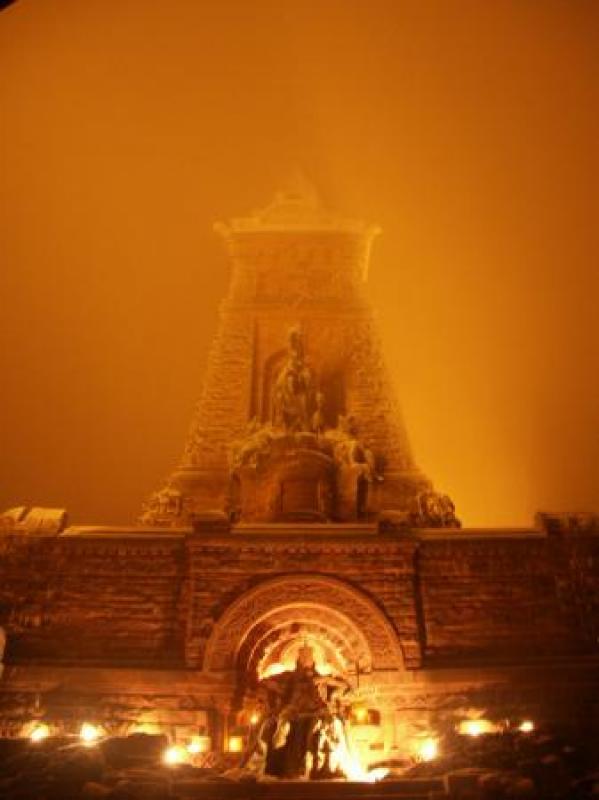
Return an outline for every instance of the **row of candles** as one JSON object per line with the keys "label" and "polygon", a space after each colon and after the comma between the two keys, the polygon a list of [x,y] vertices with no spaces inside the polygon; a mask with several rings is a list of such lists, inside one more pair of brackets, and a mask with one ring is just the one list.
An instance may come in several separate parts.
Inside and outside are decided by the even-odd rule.
{"label": "row of candles", "polygon": [[[497,724],[485,719],[467,719],[458,724],[457,728],[457,732],[462,735],[473,737],[478,737],[485,734],[496,733],[506,730],[506,726]],[[434,761],[439,755],[439,740],[433,737],[427,737],[416,741],[415,752],[420,761]],[[535,728],[534,721],[526,719],[520,722],[516,727],[519,732],[527,734],[533,732]]]}
{"label": "row of candles", "polygon": [[[210,752],[212,745],[210,736],[194,736],[186,746],[175,744],[166,748],[163,754],[163,762],[168,765],[174,765],[190,761],[197,755]],[[459,723],[457,727],[458,733],[467,736],[476,737],[486,734],[498,732],[506,728],[485,719],[468,719]],[[439,740],[431,736],[416,740],[414,751],[418,759],[422,761],[432,761],[439,756]],[[79,738],[84,746],[93,746],[105,736],[104,730],[99,726],[84,721],[79,731]],[[32,742],[40,742],[49,737],[51,733],[50,727],[44,723],[36,723],[30,728],[29,737]],[[243,736],[229,736],[227,743],[227,748],[229,753],[242,753],[244,745]],[[526,719],[520,722],[516,727],[522,733],[532,733],[535,728],[534,721]],[[256,714],[250,718],[250,725],[256,725],[259,720]]]}
{"label": "row of candles", "polygon": [[[188,744],[184,747],[177,745],[170,746],[163,752],[163,759],[165,763],[170,764],[180,763],[196,755],[210,752],[212,745],[211,736],[193,736]],[[106,736],[103,727],[86,722],[81,725],[78,736],[82,744],[86,746],[94,746]],[[31,727],[28,735],[31,742],[36,743],[41,742],[51,736],[51,729],[46,723],[36,723]],[[228,742],[228,750],[233,753],[242,752],[243,748],[243,736],[230,736]]]}

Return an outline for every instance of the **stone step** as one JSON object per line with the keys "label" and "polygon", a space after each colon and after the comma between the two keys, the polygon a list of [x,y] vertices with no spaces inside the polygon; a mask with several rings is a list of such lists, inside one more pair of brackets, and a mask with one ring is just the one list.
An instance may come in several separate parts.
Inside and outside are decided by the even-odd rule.
{"label": "stone step", "polygon": [[439,779],[406,779],[397,781],[384,781],[374,784],[356,782],[318,781],[281,781],[260,783],[240,783],[212,782],[193,780],[182,780],[174,782],[173,789],[175,794],[183,798],[201,798],[201,800],[428,800],[431,795],[438,797],[443,796],[443,781]]}

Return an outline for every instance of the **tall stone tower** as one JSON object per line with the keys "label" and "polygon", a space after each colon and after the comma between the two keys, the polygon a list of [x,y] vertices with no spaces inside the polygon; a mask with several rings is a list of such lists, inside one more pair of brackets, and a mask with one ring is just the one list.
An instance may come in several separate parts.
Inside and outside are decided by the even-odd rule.
{"label": "tall stone tower", "polygon": [[382,512],[392,512],[408,525],[457,525],[450,499],[433,491],[430,482],[415,466],[403,425],[387,375],[372,312],[364,293],[372,241],[379,232],[378,227],[332,215],[323,209],[311,188],[303,185],[292,191],[279,193],[268,207],[249,216],[214,226],[225,242],[233,266],[229,292],[221,307],[220,326],[211,350],[203,389],[180,463],[164,487],[151,497],[141,518],[144,524],[176,526],[188,524],[196,514],[223,512],[236,522],[327,521],[345,522],[377,519]]}

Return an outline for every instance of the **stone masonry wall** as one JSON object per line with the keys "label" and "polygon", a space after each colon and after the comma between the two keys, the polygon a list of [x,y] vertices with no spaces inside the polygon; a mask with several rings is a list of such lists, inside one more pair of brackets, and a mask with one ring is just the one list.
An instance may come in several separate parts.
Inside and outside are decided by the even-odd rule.
{"label": "stone masonry wall", "polygon": [[17,535],[0,537],[0,618],[8,633],[6,660],[10,662],[58,663],[94,663],[160,665],[176,662],[182,650],[182,630],[178,616],[178,609],[184,563],[184,549],[180,540],[135,540],[63,537],[49,538]]}
{"label": "stone masonry wall", "polygon": [[266,533],[186,535],[183,531],[163,536],[106,534],[50,537],[4,534],[0,539],[0,623],[7,635],[5,663],[52,663],[201,668],[203,649],[212,629],[229,605],[248,589],[269,578],[295,574],[315,574],[345,581],[376,603],[397,632],[407,669],[528,662],[596,652],[599,627],[599,536],[488,536],[424,532],[420,537],[397,534],[318,534]]}
{"label": "stone masonry wall", "polygon": [[243,432],[249,418],[252,378],[254,327],[251,316],[242,312],[221,313],[220,327],[211,349],[203,389],[192,424],[184,456],[184,464],[217,471],[228,470],[228,449],[232,441]]}
{"label": "stone masonry wall", "polygon": [[599,537],[528,537],[517,538],[448,538],[422,542],[418,550],[417,566],[423,621],[425,663],[433,665],[459,664],[465,661],[485,663],[507,660],[515,662],[537,657],[557,657],[596,650],[599,619]]}
{"label": "stone masonry wall", "polygon": [[[276,535],[257,537],[251,535],[213,538],[209,540],[198,539],[190,543],[190,589],[187,595],[187,665],[199,667],[202,663],[205,645],[215,623],[234,600],[261,581],[277,576],[306,573],[340,579],[364,593],[377,604],[393,625],[399,637],[406,666],[413,668],[420,666],[421,658],[414,589],[413,558],[413,544],[408,541],[399,542],[371,536],[368,542],[356,537],[281,537]],[[280,603],[285,604],[285,593],[281,591]]]}

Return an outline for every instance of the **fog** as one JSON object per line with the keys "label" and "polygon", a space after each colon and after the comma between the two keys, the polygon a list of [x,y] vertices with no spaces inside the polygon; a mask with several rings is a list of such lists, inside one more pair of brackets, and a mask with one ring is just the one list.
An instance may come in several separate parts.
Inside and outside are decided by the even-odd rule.
{"label": "fog", "polygon": [[202,1],[20,0],[0,13],[0,338],[1,344],[0,509],[22,504],[67,507],[74,522],[130,523],[145,497],[173,467],[182,449],[229,275],[227,260],[211,224],[265,205],[298,165],[318,187],[327,206],[381,225],[384,231],[373,247],[368,291],[379,315],[384,346],[417,461],[439,489],[450,494],[465,525],[529,525],[536,510],[599,510],[598,139],[598,4],[593,2],[340,0]]}

